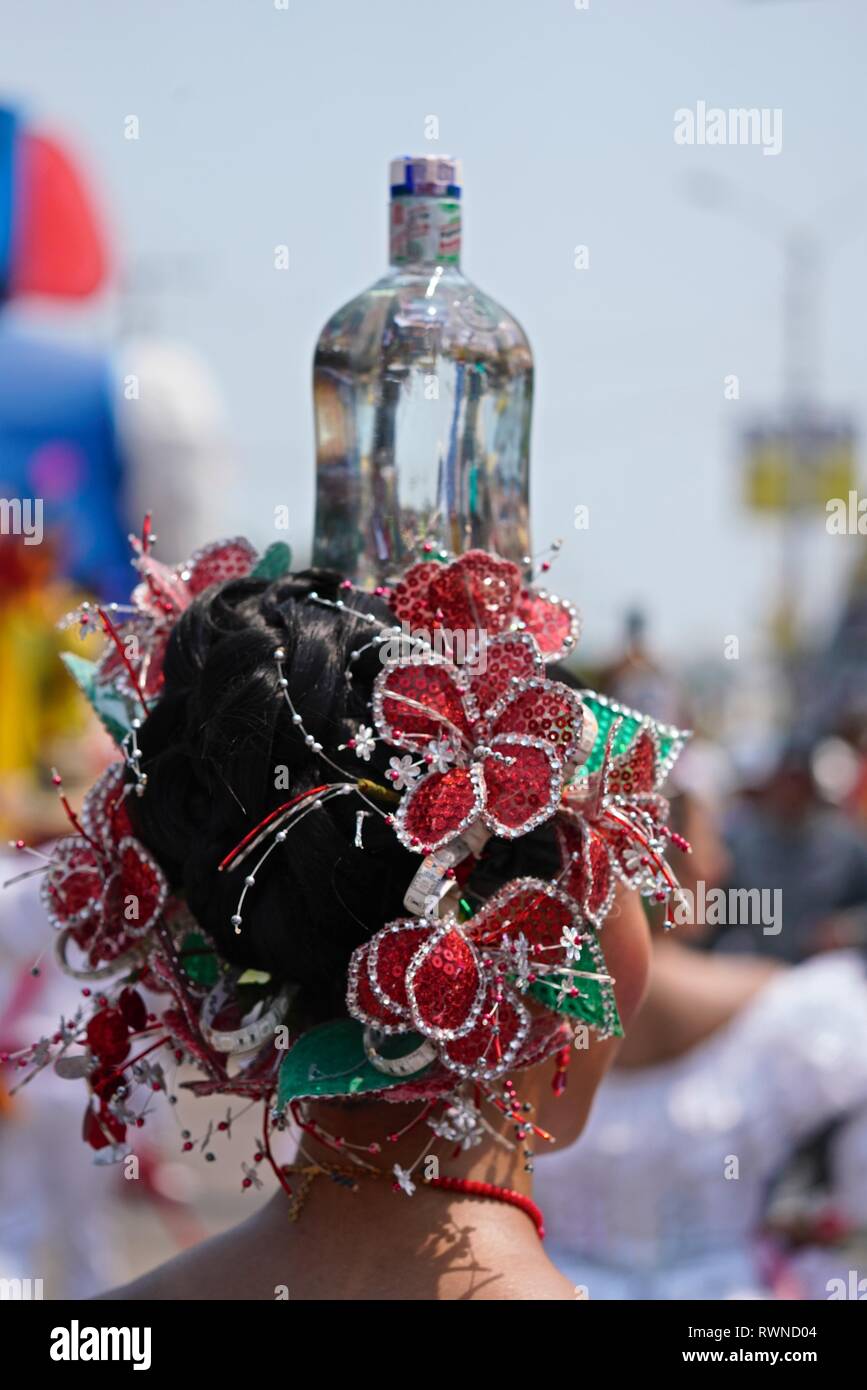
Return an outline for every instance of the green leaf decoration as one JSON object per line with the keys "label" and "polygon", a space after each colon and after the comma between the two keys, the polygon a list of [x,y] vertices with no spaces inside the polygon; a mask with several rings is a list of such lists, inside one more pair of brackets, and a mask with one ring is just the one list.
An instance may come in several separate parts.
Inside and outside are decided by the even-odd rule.
{"label": "green leaf decoration", "polygon": [[271,581],[277,580],[290,572],[292,560],[292,552],[290,546],[284,542],[274,542],[268,547],[251,572],[251,577]]}
{"label": "green leaf decoration", "polygon": [[627,751],[641,728],[649,728],[654,731],[660,752],[660,781],[669,773],[689,737],[688,732],[661,723],[590,690],[578,692],[581,699],[592,711],[598,723],[598,733],[590,756],[579,769],[574,780],[599,770],[602,764],[610,728],[617,720],[621,721],[612,746],[612,753],[616,756]]}
{"label": "green leaf decoration", "polygon": [[[575,982],[580,992],[576,998],[565,997],[559,1005],[557,984],[537,980],[530,987],[528,993],[547,1008],[580,1020],[603,1033],[617,1037],[624,1036],[617,1008],[612,984],[579,978]],[[582,943],[579,957],[572,964],[576,970],[605,973],[606,969],[601,949],[594,933],[589,941]]]}
{"label": "green leaf decoration", "polygon": [[132,713],[129,701],[113,684],[96,683],[96,663],[69,652],[61,652],[61,658],[68,670],[116,744],[120,745],[131,729]]}
{"label": "green leaf decoration", "polygon": [[[281,1110],[290,1101],[298,1099],[363,1095],[406,1084],[408,1078],[388,1076],[377,1070],[368,1060],[364,1051],[362,1025],[350,1018],[318,1026],[302,1034],[286,1055],[280,1067],[277,1105]],[[423,1040],[415,1033],[398,1035],[383,1039],[380,1049],[384,1056],[402,1056],[415,1050]],[[437,1064],[433,1061],[424,1069],[412,1075],[413,1082],[424,1076]]]}
{"label": "green leaf decoration", "polygon": [[201,934],[196,932],[189,932],[184,937],[181,944],[181,960],[185,972],[194,983],[209,988],[216,985],[219,975],[217,956],[213,948]]}

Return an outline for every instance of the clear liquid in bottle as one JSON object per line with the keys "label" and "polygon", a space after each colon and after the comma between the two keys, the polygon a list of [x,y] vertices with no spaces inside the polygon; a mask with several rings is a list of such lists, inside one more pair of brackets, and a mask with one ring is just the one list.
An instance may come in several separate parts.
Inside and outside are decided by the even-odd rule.
{"label": "clear liquid in bottle", "polygon": [[420,540],[456,554],[480,545],[520,564],[529,549],[529,446],[533,382],[532,355],[526,336],[515,319],[464,276],[460,268],[461,209],[459,164],[447,158],[407,157],[391,162],[390,263],[389,273],[330,317],[319,338],[314,356],[314,396],[317,460],[317,488],[314,563],[338,569],[366,585],[392,580],[416,554]]}

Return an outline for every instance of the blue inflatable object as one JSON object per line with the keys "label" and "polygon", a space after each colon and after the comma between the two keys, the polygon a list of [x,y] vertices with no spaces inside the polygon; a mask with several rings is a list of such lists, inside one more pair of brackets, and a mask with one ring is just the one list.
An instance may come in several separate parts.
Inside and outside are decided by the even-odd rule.
{"label": "blue inflatable object", "polygon": [[[125,519],[122,512],[122,459],[115,432],[113,392],[108,361],[102,356],[21,332],[1,317],[23,253],[21,205],[23,187],[21,122],[14,111],[0,108],[0,499],[18,499],[27,504],[29,517],[39,508],[43,538],[53,546],[56,571],[107,601],[128,598],[131,576]],[[3,523],[9,526],[10,509],[3,508]],[[64,229],[54,226],[53,232],[60,237]]]}

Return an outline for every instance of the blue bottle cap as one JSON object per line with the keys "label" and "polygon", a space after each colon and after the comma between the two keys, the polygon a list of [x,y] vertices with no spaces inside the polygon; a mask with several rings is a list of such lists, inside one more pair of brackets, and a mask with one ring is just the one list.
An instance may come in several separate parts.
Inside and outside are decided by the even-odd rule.
{"label": "blue bottle cap", "polygon": [[461,166],[459,160],[450,156],[433,155],[406,155],[392,160],[390,164],[390,183],[392,196],[418,195],[423,196],[446,196],[461,197]]}

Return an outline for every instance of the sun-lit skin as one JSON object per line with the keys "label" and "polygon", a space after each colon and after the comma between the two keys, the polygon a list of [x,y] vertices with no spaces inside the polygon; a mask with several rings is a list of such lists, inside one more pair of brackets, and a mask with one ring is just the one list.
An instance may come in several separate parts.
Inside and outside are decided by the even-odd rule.
{"label": "sun-lit skin", "polygon": [[[314,1180],[297,1222],[289,1223],[287,1198],[281,1190],[247,1221],[110,1296],[132,1299],[271,1299],[288,1296],[292,1300],[574,1300],[576,1290],[552,1265],[527,1214],[503,1203],[448,1193],[419,1184],[412,1198],[392,1189],[391,1164],[411,1165],[425,1147],[430,1132],[421,1124],[376,1157],[385,1174],[382,1179],[362,1178],[353,1192],[321,1176]],[[595,1092],[620,1043],[594,1041],[586,1050],[573,1050],[566,1093],[558,1099],[552,1093],[553,1059],[513,1078],[521,1102],[531,1102],[533,1122],[556,1135],[555,1148],[575,1142],[585,1124]],[[646,918],[636,894],[621,889],[602,932],[602,942],[625,1028],[641,1003],[647,981],[650,947]],[[523,1147],[505,1148],[493,1138],[454,1157],[446,1144],[436,1145],[443,1174],[487,1182],[532,1195],[532,1173],[526,1171]],[[421,1107],[378,1103],[336,1106],[321,1102],[310,1113],[325,1130],[358,1144],[368,1144],[408,1124]],[[304,1143],[309,1157],[334,1163],[335,1154],[312,1140]],[[511,1138],[514,1129],[488,1106],[485,1113],[499,1133]],[[532,1144],[538,1154],[544,1142],[536,1137]]]}

